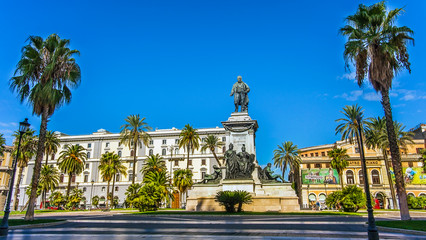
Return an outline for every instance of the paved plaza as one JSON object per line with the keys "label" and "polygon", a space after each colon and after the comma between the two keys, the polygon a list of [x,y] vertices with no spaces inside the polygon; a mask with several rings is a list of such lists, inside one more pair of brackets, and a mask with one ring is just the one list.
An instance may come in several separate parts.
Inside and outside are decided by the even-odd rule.
{"label": "paved plaza", "polygon": [[[180,215],[140,215],[116,213],[93,213],[89,214],[74,214],[46,215],[42,218],[66,218],[68,222],[60,225],[38,228],[19,229],[11,230],[7,239],[41,239],[45,240],[56,239],[138,239],[343,239],[367,239],[366,217],[352,216],[302,216],[296,215],[276,216],[224,216]],[[389,232],[380,230],[380,239],[426,239],[426,236],[403,233]],[[385,213],[384,218],[389,219],[396,218],[395,213]],[[422,217],[421,213],[418,217]]]}

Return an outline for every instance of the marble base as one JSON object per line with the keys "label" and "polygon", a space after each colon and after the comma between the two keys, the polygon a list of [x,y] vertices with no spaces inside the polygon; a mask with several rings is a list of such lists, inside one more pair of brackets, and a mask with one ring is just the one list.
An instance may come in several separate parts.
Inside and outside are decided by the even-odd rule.
{"label": "marble base", "polygon": [[250,193],[254,193],[255,192],[254,189],[255,189],[254,180],[248,179],[250,180],[245,180],[229,179],[231,180],[224,179],[222,182],[222,191],[231,191],[242,190],[246,191]]}

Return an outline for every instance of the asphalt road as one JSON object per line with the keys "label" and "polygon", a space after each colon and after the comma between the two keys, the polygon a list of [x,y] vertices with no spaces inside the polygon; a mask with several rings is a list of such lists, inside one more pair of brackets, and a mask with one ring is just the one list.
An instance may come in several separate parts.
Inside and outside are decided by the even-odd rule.
{"label": "asphalt road", "polygon": [[[181,215],[142,215],[107,213],[90,214],[51,216],[50,217],[68,219],[67,223],[49,227],[11,230],[7,239],[41,239],[45,240],[58,239],[88,239],[92,240],[105,239],[211,239],[219,240],[224,239],[353,239],[367,239],[366,218],[357,216],[230,216],[203,216]],[[426,239],[426,236],[386,232],[381,231],[380,239]]]}

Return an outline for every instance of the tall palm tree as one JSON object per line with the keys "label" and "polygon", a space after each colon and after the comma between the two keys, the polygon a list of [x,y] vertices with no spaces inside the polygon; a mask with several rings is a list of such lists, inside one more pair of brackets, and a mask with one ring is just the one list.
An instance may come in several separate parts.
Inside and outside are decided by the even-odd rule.
{"label": "tall palm tree", "polygon": [[128,116],[125,120],[126,124],[122,125],[120,134],[121,140],[120,142],[126,145],[134,150],[133,155],[133,167],[132,184],[135,184],[136,172],[137,147],[137,146],[141,146],[143,142],[143,145],[148,145],[150,138],[149,134],[146,132],[153,129],[145,122],[145,118],[140,118],[139,114],[133,115]]}
{"label": "tall palm tree", "polygon": [[149,172],[166,172],[167,169],[166,164],[163,158],[158,154],[154,155],[148,156],[145,162],[141,171],[144,175],[144,176]]}
{"label": "tall palm tree", "polygon": [[60,155],[57,162],[60,170],[65,173],[69,175],[68,186],[66,194],[67,199],[68,199],[71,187],[72,177],[73,175],[77,175],[81,174],[84,168],[87,155],[85,148],[79,145],[65,145],[64,150],[60,152]]}
{"label": "tall palm tree", "polygon": [[224,143],[219,140],[219,138],[213,135],[208,135],[206,139],[205,138],[205,142],[201,148],[202,151],[204,151],[208,149],[212,152],[215,158],[217,163],[221,166],[221,164],[215,152],[215,149],[224,145]]}
{"label": "tall palm tree", "polygon": [[347,153],[347,149],[339,148],[333,148],[332,150],[328,151],[328,157],[332,159],[331,160],[330,164],[332,168],[336,169],[339,175],[340,185],[341,183],[341,187],[343,190],[343,170],[349,165],[348,158],[349,160],[349,156]]}
{"label": "tall palm tree", "polygon": [[381,93],[382,97],[381,101],[385,114],[387,131],[390,144],[390,150],[392,157],[392,163],[395,173],[395,179],[400,207],[401,220],[410,220],[402,169],[400,153],[397,143],[392,116],[389,94],[394,76],[401,71],[406,69],[411,73],[409,58],[407,47],[409,42],[414,42],[412,30],[405,26],[399,27],[395,24],[398,16],[402,14],[404,10],[399,8],[388,11],[384,1],[383,1],[370,6],[366,6],[361,3],[356,13],[347,17],[347,25],[340,29],[341,34],[348,37],[345,47],[344,56],[348,68],[350,62],[354,63],[356,68],[356,78],[360,87],[367,78],[376,91]]}
{"label": "tall palm tree", "polygon": [[183,195],[193,184],[193,179],[192,181],[193,174],[191,170],[187,169],[179,169],[174,171],[173,184],[179,191],[181,200],[183,199]]}
{"label": "tall palm tree", "polygon": [[290,167],[290,170],[293,176],[291,180],[294,184],[295,190],[299,198],[299,203],[302,203],[301,189],[300,172],[299,174],[301,159],[299,155],[299,150],[297,145],[294,145],[292,141],[287,141],[278,146],[277,144],[277,149],[274,150],[274,154],[273,158],[274,162],[274,166],[280,168],[282,171],[282,176],[283,180],[287,167]]}
{"label": "tall palm tree", "polygon": [[118,175],[121,175],[126,176],[127,174],[127,168],[123,163],[118,155],[118,154],[113,153],[113,157],[111,159],[111,163],[113,171],[114,176],[113,178],[113,182],[111,194],[111,206],[115,206],[117,204],[113,204],[114,199],[115,183]]}
{"label": "tall palm tree", "polygon": [[16,91],[21,102],[26,101],[32,108],[34,114],[41,117],[41,122],[39,136],[38,149],[33,172],[31,185],[32,192],[29,201],[28,209],[25,216],[25,220],[34,220],[34,207],[37,196],[36,194],[44,151],[44,149],[47,125],[49,118],[53,115],[54,111],[63,105],[70,103],[72,94],[70,89],[77,87],[80,81],[80,68],[73,57],[80,51],[69,49],[70,40],[66,39],[61,39],[57,34],[51,34],[47,39],[37,36],[29,36],[27,45],[22,48],[22,55],[17,65],[15,73],[10,82],[10,87],[12,91]]}
{"label": "tall palm tree", "polygon": [[6,144],[6,141],[3,134],[0,133],[0,157],[3,157],[4,149],[5,149],[4,145]]}
{"label": "tall palm tree", "polygon": [[[14,198],[14,204],[13,209],[16,211],[18,208],[19,201],[17,196],[19,191],[18,190],[21,182],[23,171],[28,165],[29,160],[36,154],[37,148],[37,138],[35,135],[34,137],[35,131],[29,128],[22,136],[20,149],[18,158],[17,159],[17,167],[19,168],[18,173],[17,179],[15,187]],[[14,149],[12,155],[16,158],[18,144],[20,144],[15,140],[18,139],[20,134],[19,132],[16,132],[12,135],[15,139],[14,145]]]}
{"label": "tall palm tree", "polygon": [[47,131],[46,134],[45,145],[46,163],[45,163],[47,166],[49,155],[50,155],[57,152],[60,145],[60,141],[55,132],[51,131]]}
{"label": "tall palm tree", "polygon": [[41,186],[43,202],[43,208],[46,208],[46,197],[48,190],[52,191],[58,186],[59,182],[59,171],[52,165],[45,165],[42,167],[39,184]]}
{"label": "tall palm tree", "polygon": [[107,194],[106,205],[107,209],[109,207],[108,203],[108,199],[110,196],[110,184],[112,180],[113,180],[115,175],[115,171],[113,163],[113,159],[114,159],[116,154],[112,152],[108,152],[103,154],[102,154],[99,167],[100,173],[104,181],[107,181]]}
{"label": "tall palm tree", "polygon": [[200,143],[200,138],[196,128],[195,130],[190,124],[187,124],[182,130],[179,136],[180,137],[179,142],[179,148],[186,148],[187,152],[187,169],[189,169],[189,156],[190,152],[193,154],[195,150],[199,149]]}

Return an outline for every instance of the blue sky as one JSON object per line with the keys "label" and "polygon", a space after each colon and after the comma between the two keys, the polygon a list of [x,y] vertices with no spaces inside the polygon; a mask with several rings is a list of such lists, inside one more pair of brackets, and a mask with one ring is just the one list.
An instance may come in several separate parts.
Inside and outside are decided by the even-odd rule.
{"label": "blue sky", "polygon": [[[353,82],[353,74],[345,71],[343,57],[344,38],[338,34],[338,29],[345,25],[344,18],[355,12],[359,3],[371,4],[376,1],[146,1],[3,1],[0,7],[1,37],[0,43],[0,130],[7,138],[7,143],[11,144],[10,134],[17,128],[17,123],[27,117],[34,128],[39,129],[40,117],[32,116],[30,108],[17,100],[16,95],[9,90],[8,84],[20,56],[20,51],[29,35],[38,35],[44,38],[55,32],[62,38],[71,39],[71,48],[80,50],[81,54],[77,59],[82,71],[81,85],[74,90],[71,104],[56,111],[48,125],[49,129],[71,134],[89,134],[102,127],[116,133],[128,114],[141,114],[152,127],[161,129],[175,127],[181,129],[187,122],[198,128],[221,126],[221,122],[227,119],[233,110],[233,99],[228,95],[238,75],[251,87],[249,113],[259,124],[256,142],[259,163],[265,164],[270,160],[277,145],[285,141],[292,141],[300,147],[332,143],[341,137],[334,134],[335,120],[341,116],[340,110],[345,106],[358,103],[364,107],[366,117],[383,115],[379,97],[369,85],[360,88]],[[409,46],[412,74],[403,72],[396,77],[391,99],[395,119],[410,128],[426,120],[426,95],[425,76],[426,30],[424,18],[426,1],[387,1],[390,8],[405,6],[406,13],[398,20],[398,25],[407,25],[415,31],[415,46]]]}

